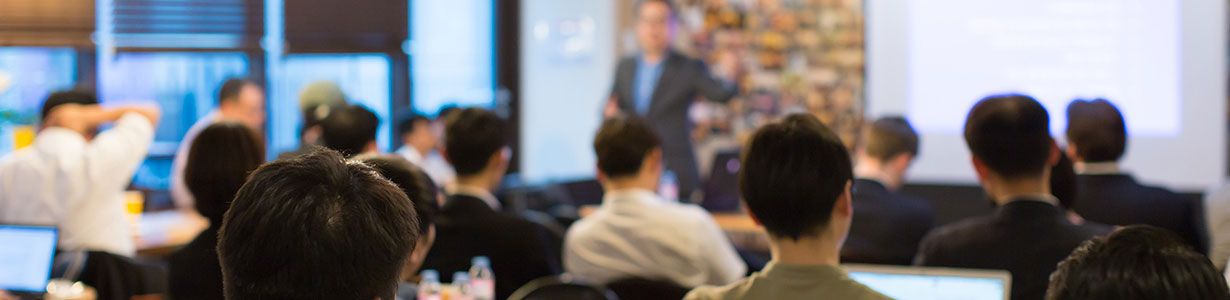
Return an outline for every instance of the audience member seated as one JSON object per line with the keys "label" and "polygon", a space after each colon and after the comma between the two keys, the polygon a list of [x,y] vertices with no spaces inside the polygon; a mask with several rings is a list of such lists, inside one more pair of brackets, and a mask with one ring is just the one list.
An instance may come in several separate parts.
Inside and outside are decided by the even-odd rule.
{"label": "audience member seated", "polygon": [[378,149],[376,140],[380,121],[375,113],[359,105],[350,105],[337,108],[320,122],[321,130],[321,138],[324,146],[339,152],[347,157],[353,157],[361,154],[376,153]]}
{"label": "audience member seated", "polygon": [[685,287],[729,284],[742,277],[746,271],[746,267],[726,236],[708,212],[698,206],[664,199],[655,192],[663,171],[662,155],[659,138],[648,124],[636,118],[621,116],[605,120],[597,133],[593,145],[597,159],[598,177],[606,192],[601,207],[592,214],[571,225],[565,243],[564,265],[567,272],[591,283],[604,284],[627,277],[666,280]]}
{"label": "audience member seated", "polygon": [[558,274],[558,268],[545,245],[545,230],[537,225],[514,216],[500,213],[502,205],[492,193],[499,185],[507,169],[510,152],[505,143],[504,123],[493,113],[479,108],[469,108],[453,113],[446,126],[446,158],[455,166],[458,176],[456,184],[442,208],[437,223],[438,237],[422,268],[436,270],[442,275],[469,270],[473,256],[487,256],[496,278],[497,299],[505,299],[521,286],[536,278]]}
{"label": "audience member seated", "polygon": [[[53,92],[44,103],[40,114],[42,122],[39,133],[31,146],[11,153],[0,160],[0,209],[0,223],[55,225],[60,229],[59,248],[68,251],[85,250],[103,251],[122,256],[132,256],[135,252],[133,236],[125,211],[123,194],[152,143],[160,112],[154,107],[135,107],[101,108],[94,94],[80,91]],[[106,124],[111,124],[110,129],[100,130]]]}
{"label": "audience member seated", "polygon": [[209,227],[202,232],[190,243],[169,257],[169,286],[171,299],[223,299],[221,267],[216,252],[218,231],[231,201],[249,174],[264,162],[265,149],[263,141],[253,130],[244,124],[232,122],[219,122],[207,127],[197,135],[186,159],[184,175],[186,187],[192,194],[197,212],[209,220]]}
{"label": "audience member seated", "polygon": [[410,200],[418,217],[419,235],[415,248],[402,271],[402,275],[398,290],[398,299],[405,300],[416,299],[418,290],[417,281],[417,274],[427,254],[435,240],[436,230],[434,223],[436,214],[438,210],[439,193],[437,187],[423,170],[404,159],[398,156],[365,156],[358,159],[374,168],[384,177],[400,187]]}
{"label": "audience member seated", "polygon": [[217,108],[197,121],[185,134],[179,146],[172,164],[171,183],[170,190],[175,206],[182,209],[187,209],[193,207],[193,194],[188,191],[184,177],[184,169],[191,148],[196,138],[202,130],[215,123],[226,121],[235,121],[240,122],[257,132],[263,132],[266,112],[264,108],[265,96],[261,87],[254,81],[243,79],[227,79],[219,89],[217,99]]}
{"label": "audience member seated", "polygon": [[1113,104],[1102,99],[1088,101],[1080,100],[1074,101],[1067,107],[1068,123],[1066,134],[1069,143],[1068,154],[1074,161],[1081,193],[1072,209],[1087,220],[1113,225],[1147,224],[1173,231],[1202,253],[1206,251],[1203,235],[1203,216],[1198,202],[1165,189],[1140,184],[1130,175],[1121,171],[1117,162],[1124,155],[1127,142],[1127,135],[1124,118]]}
{"label": "audience member seated", "polygon": [[1225,280],[1215,269],[1206,257],[1194,251],[1180,238],[1167,230],[1145,225],[1133,225],[1121,229],[1104,238],[1099,238],[1085,243],[1060,264],[1052,277],[1047,295],[1047,300],[1141,300],[1164,299],[1230,299],[1230,291]]}
{"label": "audience member seated", "polygon": [[[1051,167],[1050,185],[1052,194],[1057,200],[1060,208],[1066,211],[1066,215],[1071,223],[1081,225],[1086,225],[1089,227],[1094,227],[1106,232],[1112,231],[1115,228],[1112,226],[1086,220],[1070,209],[1075,205],[1080,192],[1077,182],[1077,176],[1075,172],[1073,163],[1067,155],[1060,155],[1055,165]],[[1064,149],[1060,148],[1060,153],[1064,153]]]}
{"label": "audience member seated", "polygon": [[739,183],[743,200],[754,220],[769,232],[772,260],[763,270],[733,284],[722,287],[702,287],[691,291],[685,299],[890,299],[850,279],[840,267],[839,252],[847,236],[853,213],[851,189],[853,174],[850,156],[839,137],[811,115],[797,114],[786,117],[783,121],[766,125],[756,131],[745,150]]}
{"label": "audience member seated", "polygon": [[365,164],[345,160],[339,153],[329,150],[318,150],[298,157],[271,162],[254,171],[236,195],[219,231],[218,252],[227,299],[393,299],[406,262],[415,249],[420,230],[414,208],[406,194]]}
{"label": "audience member seated", "polygon": [[441,159],[437,150],[440,139],[433,129],[432,120],[416,113],[399,122],[398,129],[403,145],[395,152],[425,171],[436,184],[446,184],[451,183],[455,176],[450,166]]}
{"label": "audience member seated", "polygon": [[965,127],[965,139],[973,158],[974,169],[986,192],[998,206],[993,214],[969,219],[938,228],[924,238],[915,264],[924,266],[1006,270],[1012,274],[1012,300],[1044,299],[1049,276],[1055,269],[1055,265],[1083,242],[1106,232],[1093,227],[1071,224],[1050,190],[1050,169],[1062,155],[1049,133],[1049,117],[1044,107],[1031,97],[1023,95],[996,95],[981,100],[970,110]]}
{"label": "audience member seated", "polygon": [[918,156],[919,136],[907,120],[900,117],[886,117],[871,123],[868,129],[864,131],[863,144],[856,152],[855,180],[853,186],[853,204],[854,214],[849,236],[842,250],[842,262],[851,263],[910,265],[918,249],[919,242],[935,223],[933,211],[928,201],[899,193],[909,167]]}
{"label": "audience member seated", "polygon": [[313,151],[318,146],[322,146],[320,121],[328,117],[335,109],[348,105],[345,94],[336,83],[329,81],[316,81],[308,85],[301,90],[299,96],[299,107],[303,123],[299,133],[300,145],[298,149],[279,154],[279,158],[285,158],[303,154]]}

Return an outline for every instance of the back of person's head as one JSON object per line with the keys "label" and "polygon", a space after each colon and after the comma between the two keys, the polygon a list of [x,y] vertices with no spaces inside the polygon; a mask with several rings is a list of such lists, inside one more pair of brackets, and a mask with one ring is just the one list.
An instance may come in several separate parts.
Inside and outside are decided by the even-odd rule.
{"label": "back of person's head", "polygon": [[208,126],[198,134],[189,151],[184,170],[184,181],[195,200],[194,205],[199,213],[209,219],[213,227],[220,226],[224,215],[236,193],[245,182],[247,176],[264,162],[265,149],[263,140],[247,126],[236,122],[220,122]]}
{"label": "back of person's head", "polygon": [[493,112],[479,108],[464,108],[447,116],[445,154],[459,176],[468,176],[475,175],[486,169],[494,155],[500,152],[505,145],[505,134],[503,121]]}
{"label": "back of person's head", "polygon": [[359,160],[372,167],[385,178],[397,185],[409,198],[413,204],[418,217],[420,233],[425,235],[434,221],[435,214],[438,210],[437,196],[439,192],[439,188],[422,169],[399,156],[385,155],[360,156]]}
{"label": "back of person's head", "polygon": [[869,124],[864,136],[864,149],[865,153],[875,159],[882,161],[888,161],[901,155],[917,156],[919,152],[919,136],[907,119],[899,116],[881,118]]}
{"label": "back of person's head", "polygon": [[853,175],[851,159],[841,139],[832,131],[812,116],[805,114],[793,114],[778,122],[765,125],[753,134],[745,151],[739,177],[739,184],[742,196],[748,208],[756,219],[775,237],[795,239],[820,233],[824,228],[830,225],[835,206],[841,197],[847,197]]}
{"label": "back of person's head", "polygon": [[1127,141],[1127,133],[1124,118],[1118,109],[1110,102],[1104,99],[1097,99],[1093,100],[1075,100],[1068,105],[1067,110],[1068,126],[1066,130],[1066,137],[1079,159],[1086,162],[1110,162],[1117,161],[1124,155]]}
{"label": "back of person's head", "polygon": [[1144,225],[1133,225],[1118,230],[1108,236],[1089,241],[1074,251],[1067,259],[1060,263],[1056,272],[1052,275],[1047,296],[1050,300],[1123,300],[1166,299],[1230,299],[1226,279],[1217,271],[1208,258],[1194,251],[1176,235],[1163,229]]}
{"label": "back of person's head", "polygon": [[349,157],[363,153],[376,139],[380,121],[376,114],[364,107],[357,105],[348,105],[336,109],[321,121],[321,138],[325,147],[335,150]]}
{"label": "back of person's head", "polygon": [[240,94],[243,88],[249,86],[260,86],[254,81],[241,78],[230,78],[223,82],[218,91],[217,100],[219,104],[225,102],[238,100]]}
{"label": "back of person's head", "polygon": [[969,112],[964,132],[966,142],[973,156],[993,172],[1005,179],[1017,179],[1041,175],[1049,166],[1048,162],[1052,154],[1054,143],[1049,131],[1049,117],[1045,108],[1037,101],[1029,96],[1016,94],[990,96],[982,99]]}
{"label": "back of person's head", "polygon": [[405,117],[398,124],[398,134],[403,137],[421,130],[427,131],[429,130],[431,120],[420,114],[412,114]]}
{"label": "back of person's head", "polygon": [[299,98],[299,106],[301,111],[305,111],[318,106],[340,107],[346,105],[346,97],[344,93],[338,85],[331,81],[317,81],[309,84],[300,91]]}
{"label": "back of person's head", "polygon": [[407,196],[395,185],[382,177],[372,168],[359,162],[347,160],[335,151],[317,149],[305,155],[271,162],[257,169],[237,194],[219,232],[218,256],[222,267],[224,289],[228,299],[393,299],[403,264],[413,250],[419,233],[417,217]]}
{"label": "back of person's head", "polygon": [[73,89],[75,90],[64,90],[51,93],[44,102],[40,114],[40,119],[46,121],[50,113],[59,106],[71,104],[84,105],[95,105],[100,104],[95,94],[91,92]]}
{"label": "back of person's head", "polygon": [[604,121],[594,139],[593,146],[597,159],[598,170],[608,178],[618,178],[637,175],[645,165],[646,161],[654,150],[659,149],[661,142],[659,138],[647,123],[638,118],[620,115]]}
{"label": "back of person's head", "polygon": [[1060,155],[1056,164],[1051,168],[1050,187],[1052,193],[1058,200],[1061,206],[1068,209],[1072,209],[1078,196],[1080,191],[1077,182],[1074,164],[1067,156]]}

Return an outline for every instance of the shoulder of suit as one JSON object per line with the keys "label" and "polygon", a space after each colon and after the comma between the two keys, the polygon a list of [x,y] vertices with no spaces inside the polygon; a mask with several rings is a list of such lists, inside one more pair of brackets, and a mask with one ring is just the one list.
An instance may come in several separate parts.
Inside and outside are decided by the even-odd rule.
{"label": "shoulder of suit", "polygon": [[946,241],[957,239],[965,239],[975,236],[970,233],[976,233],[985,232],[987,226],[991,221],[990,216],[978,216],[952,223],[936,228],[926,235],[923,241],[930,241],[942,244]]}

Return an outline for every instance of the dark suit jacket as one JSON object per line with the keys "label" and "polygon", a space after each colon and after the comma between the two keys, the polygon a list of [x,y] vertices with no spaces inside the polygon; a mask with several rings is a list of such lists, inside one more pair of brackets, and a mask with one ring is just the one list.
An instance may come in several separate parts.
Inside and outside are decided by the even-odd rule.
{"label": "dark suit jacket", "polygon": [[873,180],[857,179],[853,185],[853,214],[849,235],[842,249],[841,261],[847,263],[881,264],[894,265],[910,265],[918,249],[918,245],[924,236],[934,225],[934,213],[929,203],[924,200],[890,191],[881,183]]}
{"label": "dark suit jacket", "polygon": [[216,250],[218,229],[212,226],[200,233],[191,243],[172,254],[169,258],[168,270],[169,294],[169,299],[223,299],[223,290],[221,270]]}
{"label": "dark suit jacket", "polygon": [[[736,91],[711,76],[707,66],[701,61],[692,59],[673,51],[669,51],[663,62],[661,74],[652,94],[651,102],[646,115],[641,116],[649,122],[661,139],[666,168],[677,175],[681,198],[689,195],[699,185],[699,173],[690,133],[692,126],[688,114],[691,104],[699,97],[703,97],[711,101],[726,102],[735,96]],[[636,72],[638,66],[639,56],[624,57],[618,64],[611,96],[615,98],[621,111],[634,116],[637,112],[635,108]]]}
{"label": "dark suit jacket", "polygon": [[1070,224],[1062,210],[1051,204],[1035,201],[1014,201],[1004,205],[990,215],[972,218],[938,228],[924,238],[915,264],[922,266],[1006,270],[1012,274],[1012,300],[1039,300],[1044,298],[1048,285],[1050,274],[1056,270],[1057,264],[1067,257],[1071,252],[1085,241],[1108,232],[1102,227]]}
{"label": "dark suit jacket", "polygon": [[1077,182],[1080,192],[1072,209],[1087,220],[1118,226],[1138,224],[1146,224],[1170,230],[1186,240],[1201,253],[1207,253],[1202,204],[1198,199],[1185,197],[1165,189],[1142,185],[1129,175],[1116,174],[1106,175],[1077,175]]}
{"label": "dark suit jacket", "polygon": [[545,233],[538,225],[522,219],[495,211],[480,199],[461,195],[455,195],[450,197],[441,210],[437,222],[437,239],[426,257],[422,270],[437,270],[445,282],[451,280],[453,272],[468,272],[473,256],[489,256],[496,279],[496,299],[506,299],[518,288],[537,278],[558,274],[559,267],[551,262],[544,240]]}

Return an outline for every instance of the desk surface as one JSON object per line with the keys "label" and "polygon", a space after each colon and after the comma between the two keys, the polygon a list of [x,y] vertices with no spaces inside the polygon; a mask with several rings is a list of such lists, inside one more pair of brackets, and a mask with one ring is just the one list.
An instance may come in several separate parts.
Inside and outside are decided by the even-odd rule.
{"label": "desk surface", "polygon": [[146,256],[164,256],[189,243],[202,231],[210,225],[207,219],[194,212],[176,211],[143,213],[137,223],[137,234],[135,238],[136,247],[139,255]]}

